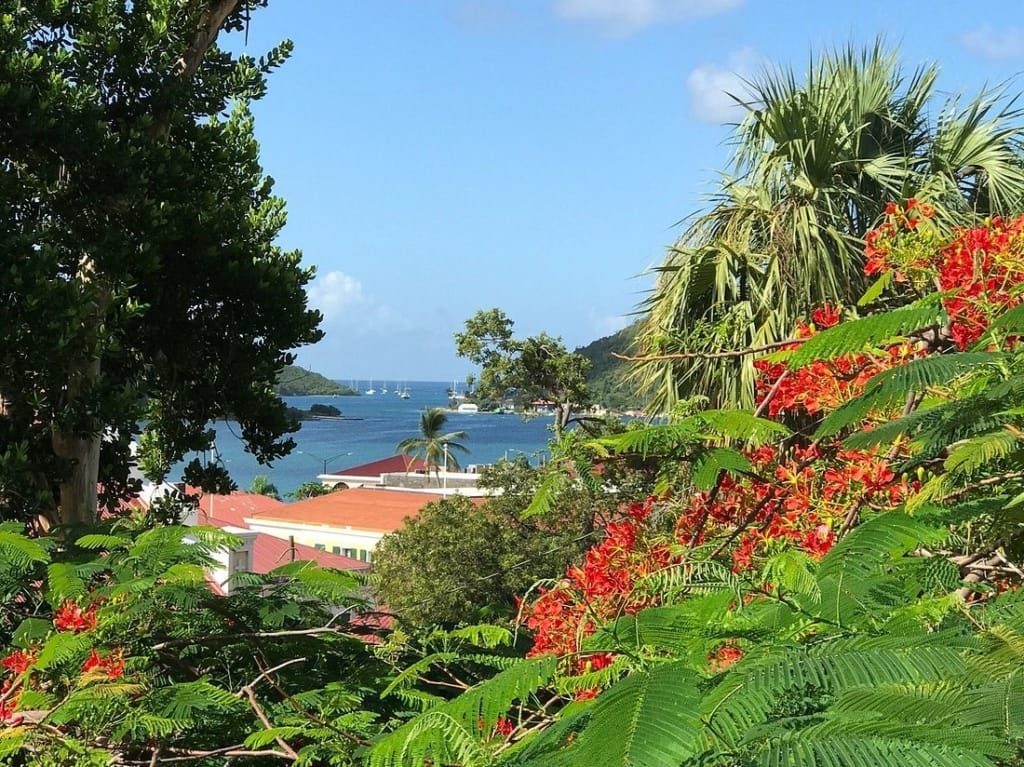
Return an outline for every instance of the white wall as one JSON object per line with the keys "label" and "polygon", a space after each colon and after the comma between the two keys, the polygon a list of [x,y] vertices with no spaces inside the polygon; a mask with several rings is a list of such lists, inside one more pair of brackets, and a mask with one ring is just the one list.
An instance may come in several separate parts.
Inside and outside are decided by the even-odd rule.
{"label": "white wall", "polygon": [[368,531],[339,526],[313,525],[255,518],[246,518],[245,522],[254,530],[287,540],[293,536],[296,542],[365,561],[372,561],[372,553],[385,533],[374,531]]}

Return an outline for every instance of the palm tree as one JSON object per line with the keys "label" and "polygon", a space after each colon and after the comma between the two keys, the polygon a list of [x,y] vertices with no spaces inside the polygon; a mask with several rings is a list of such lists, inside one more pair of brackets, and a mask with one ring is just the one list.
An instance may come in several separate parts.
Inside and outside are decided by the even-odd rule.
{"label": "palm tree", "polygon": [[450,467],[457,470],[459,466],[458,461],[451,451],[456,450],[468,453],[468,448],[456,441],[467,439],[468,435],[463,431],[442,433],[447,421],[447,416],[443,408],[429,408],[421,414],[419,436],[406,438],[397,445],[397,450],[405,456],[421,456],[426,463],[428,472],[432,469],[437,477],[439,467],[443,460]]}
{"label": "palm tree", "polygon": [[752,95],[745,118],[735,127],[732,173],[724,176],[708,211],[694,217],[658,269],[659,279],[645,305],[647,313],[638,344],[641,362],[633,371],[634,380],[653,393],[655,407],[665,408],[681,397],[703,393],[716,405],[752,406],[754,372],[749,356],[684,357],[767,345],[788,338],[796,321],[827,301],[852,306],[868,287],[863,271],[863,236],[880,221],[887,201],[918,197],[934,205],[940,226],[1019,209],[1024,198],[1024,165],[1021,153],[1021,113],[998,92],[985,92],[972,99],[954,98],[935,104],[936,66],[927,64],[906,77],[895,54],[878,42],[866,50],[842,49],[812,61],[802,81],[789,69],[768,70],[749,84]]}

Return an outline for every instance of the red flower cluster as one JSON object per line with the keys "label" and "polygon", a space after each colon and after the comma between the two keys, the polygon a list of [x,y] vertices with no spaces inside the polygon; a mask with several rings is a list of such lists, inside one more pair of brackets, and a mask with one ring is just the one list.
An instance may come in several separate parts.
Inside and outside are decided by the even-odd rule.
{"label": "red flower cluster", "polygon": [[[773,397],[766,408],[768,416],[774,417],[786,413],[815,415],[833,410],[862,393],[867,382],[876,375],[892,367],[905,363],[917,353],[909,344],[900,344],[874,354],[865,353],[846,355],[827,361],[816,361],[800,369],[789,371],[786,363],[766,358],[755,360],[753,364],[759,374],[756,384],[757,401],[759,405],[769,396]],[[798,339],[808,339],[820,330],[837,325],[841,316],[840,308],[828,304],[812,312],[813,325],[798,323],[796,333]],[[796,343],[786,348],[792,349],[798,347]]]}
{"label": "red flower cluster", "polygon": [[[0,686],[0,722],[8,724],[20,724],[21,718],[16,713],[20,700],[22,686],[14,687],[15,679],[7,678]],[[15,678],[28,671],[35,662],[37,657],[35,652],[31,651],[14,650],[0,661],[0,665]]]}
{"label": "red flower cluster", "polygon": [[1008,222],[997,217],[980,227],[959,230],[950,243],[939,242],[934,235],[921,232],[918,225],[922,219],[931,217],[930,208],[910,200],[905,211],[894,204],[887,210],[888,220],[867,235],[865,254],[867,259],[865,271],[870,274],[892,271],[898,281],[934,281],[941,290],[952,292],[942,300],[950,319],[951,336],[959,349],[965,349],[979,338],[995,317],[1021,302],[1022,296],[1019,286],[1024,280],[1024,216]]}
{"label": "red flower cluster", "polygon": [[0,722],[11,725],[15,725],[21,723],[21,718],[16,712],[18,707],[20,696],[20,690],[12,690],[12,681],[6,678],[0,686]]}
{"label": "red flower cluster", "polygon": [[36,658],[33,653],[29,653],[19,650],[15,650],[1,660],[0,665],[14,675],[19,675],[25,672],[35,662]]}
{"label": "red flower cluster", "polygon": [[718,648],[707,656],[710,671],[715,672],[724,671],[744,657],[744,652],[739,648],[729,643]]}
{"label": "red flower cluster", "polygon": [[96,628],[97,623],[96,610],[96,604],[84,609],[77,603],[72,600],[66,600],[55,612],[53,618],[53,625],[59,631],[66,631],[74,633],[89,631]]}
{"label": "red flower cluster", "polygon": [[122,648],[117,648],[105,656],[101,655],[94,647],[80,670],[84,673],[92,672],[104,674],[110,679],[114,679],[122,677],[124,673],[124,661]]}
{"label": "red flower cluster", "polygon": [[676,538],[682,545],[701,543],[710,536],[719,536],[747,521],[750,525],[737,539],[738,545],[732,552],[734,570],[738,572],[752,568],[757,557],[787,546],[794,546],[815,558],[823,557],[835,543],[835,530],[851,512],[861,508],[888,509],[900,504],[916,485],[897,478],[887,462],[872,451],[841,450],[834,446],[827,448],[796,448],[790,453],[780,453],[773,447],[765,446],[747,454],[762,479],[728,476],[723,478],[716,494],[702,493],[691,496],[689,506],[676,523]]}
{"label": "red flower cluster", "polygon": [[[651,603],[651,599],[635,589],[640,579],[672,563],[672,557],[666,544],[649,545],[646,540],[646,521],[653,507],[654,498],[643,504],[635,504],[626,509],[627,518],[607,525],[604,540],[587,551],[581,565],[570,567],[562,581],[551,589],[541,589],[539,598],[524,610],[524,622],[534,633],[534,645],[529,653],[531,657],[545,654],[570,655],[578,652],[580,641],[595,631],[597,626],[622,614],[633,614]],[[574,670],[580,672],[601,669],[612,661],[611,655],[598,654],[575,660]]]}

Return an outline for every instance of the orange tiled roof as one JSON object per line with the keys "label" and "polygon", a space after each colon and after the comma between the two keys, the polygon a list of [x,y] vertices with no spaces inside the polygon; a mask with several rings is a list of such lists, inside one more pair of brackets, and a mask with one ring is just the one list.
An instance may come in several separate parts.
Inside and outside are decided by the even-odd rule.
{"label": "orange tiled roof", "polygon": [[230,525],[241,527],[247,527],[243,519],[288,506],[284,502],[268,496],[242,491],[235,491],[227,495],[202,494],[197,511],[197,524],[217,526]]}
{"label": "orange tiled roof", "polygon": [[389,533],[401,528],[406,517],[414,516],[427,504],[441,499],[442,495],[369,488],[354,488],[307,499],[250,515],[254,520],[287,522],[314,525],[324,525],[378,532]]}

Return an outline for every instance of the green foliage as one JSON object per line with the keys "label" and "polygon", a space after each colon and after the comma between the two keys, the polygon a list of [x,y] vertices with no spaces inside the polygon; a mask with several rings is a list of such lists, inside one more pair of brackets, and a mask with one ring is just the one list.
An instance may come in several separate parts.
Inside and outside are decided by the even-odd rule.
{"label": "green foliage", "polygon": [[[212,594],[204,570],[221,551],[237,546],[241,541],[213,528],[151,527],[122,521],[55,547],[50,539],[30,540],[4,526],[5,545],[25,555],[17,561],[20,600],[5,599],[0,626],[5,655],[17,646],[31,654],[31,671],[16,678],[4,669],[5,680],[19,685],[19,709],[27,720],[21,727],[5,727],[0,742],[0,763],[33,765],[149,762],[154,752],[213,751],[227,756],[256,748],[285,759],[289,747],[303,754],[299,763],[356,764],[357,752],[395,711],[373,695],[372,688],[387,670],[363,641],[349,634],[344,619],[332,617],[337,605],[358,606],[358,583],[350,574],[320,569],[308,563],[294,562],[267,575],[251,575],[234,583],[229,597]],[[52,615],[70,596],[97,620],[94,628],[60,630]],[[124,655],[123,675],[82,669],[95,650],[101,658]]]}
{"label": "green foliage", "polygon": [[280,493],[276,486],[272,482],[268,476],[264,475],[256,475],[250,485],[249,492],[260,495],[264,495],[275,499],[280,500]]}
{"label": "green foliage", "polygon": [[533,660],[524,660],[475,687],[460,697],[431,708],[375,745],[368,761],[369,767],[390,767],[394,765],[421,764],[426,760],[471,765],[488,763],[487,753],[480,742],[481,738],[491,732],[500,716],[508,711],[514,701],[527,699],[553,676],[556,663],[551,657]]}
{"label": "green foliage", "polygon": [[481,620],[504,620],[514,613],[517,597],[526,592],[538,579],[551,577],[561,572],[587,545],[580,537],[594,511],[584,490],[567,488],[557,497],[547,514],[530,520],[519,519],[539,478],[537,469],[505,463],[501,476],[489,475],[484,481],[502,483],[503,494],[485,499],[479,506],[464,496],[452,496],[427,506],[414,518],[408,520],[401,529],[385,537],[375,551],[373,579],[378,596],[404,621],[412,625],[475,623]]}
{"label": "green foliage", "polygon": [[885,370],[869,380],[862,395],[844,404],[828,415],[815,433],[816,438],[831,436],[850,426],[863,420],[869,412],[884,409],[904,400],[909,396],[935,387],[948,386],[959,376],[967,372],[972,372],[982,365],[997,365],[1005,360],[1005,356],[997,352],[965,352],[956,354],[933,356],[912,360],[905,364]]}
{"label": "green foliage", "polygon": [[627,379],[629,367],[627,363],[612,355],[616,354],[625,355],[630,353],[635,343],[635,338],[640,328],[640,322],[636,322],[609,336],[601,338],[576,349],[572,352],[585,358],[590,362],[586,375],[587,386],[590,392],[592,401],[610,409],[622,410],[642,407],[644,400],[633,388]]}
{"label": "green foliage", "polygon": [[817,360],[830,360],[843,355],[906,340],[906,336],[912,332],[919,332],[925,328],[942,325],[946,320],[945,312],[939,302],[940,294],[933,294],[908,307],[845,321],[806,340],[787,359],[790,370],[803,367]]}
{"label": "green foliage", "polygon": [[[651,392],[655,410],[667,410],[676,399],[702,393],[710,397],[714,406],[754,407],[753,357],[719,354],[784,341],[797,323],[826,302],[853,307],[870,287],[862,268],[865,234],[883,218],[886,201],[915,197],[935,205],[938,229],[946,232],[989,215],[1014,213],[1024,201],[1024,171],[1020,162],[1021,116],[1013,94],[997,90],[968,98],[955,94],[936,102],[938,66],[926,63],[910,71],[901,65],[897,50],[878,41],[862,48],[850,45],[809,57],[805,72],[771,66],[751,78],[746,115],[733,129],[733,157],[706,209],[686,218],[687,226],[656,271],[657,284],[643,307],[647,310],[637,347],[651,358],[633,370],[637,383]],[[903,304],[915,297],[907,291],[897,299]]]}

